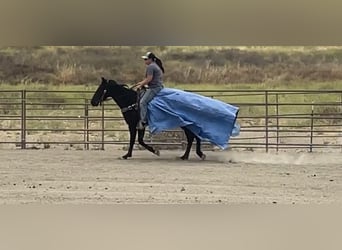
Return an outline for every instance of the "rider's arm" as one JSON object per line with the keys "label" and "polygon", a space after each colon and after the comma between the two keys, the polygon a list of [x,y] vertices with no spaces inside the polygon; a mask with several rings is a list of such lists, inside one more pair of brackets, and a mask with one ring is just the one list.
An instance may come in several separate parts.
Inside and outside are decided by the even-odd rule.
{"label": "rider's arm", "polygon": [[152,80],[153,76],[154,75],[147,75],[145,79],[141,81],[136,84],[137,88],[141,88],[146,85],[148,85],[148,83]]}

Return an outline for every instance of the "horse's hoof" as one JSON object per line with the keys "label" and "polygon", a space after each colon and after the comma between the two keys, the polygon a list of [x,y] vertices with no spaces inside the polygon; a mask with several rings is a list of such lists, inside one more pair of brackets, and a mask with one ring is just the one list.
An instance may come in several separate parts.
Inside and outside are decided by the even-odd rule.
{"label": "horse's hoof", "polygon": [[205,161],[204,160],[206,159],[206,155],[204,154],[202,154],[201,158],[200,156],[201,160]]}
{"label": "horse's hoof", "polygon": [[126,160],[130,157],[132,156],[125,155],[120,158]]}
{"label": "horse's hoof", "polygon": [[155,150],[154,153],[155,155],[160,156],[160,151],[159,150]]}
{"label": "horse's hoof", "polygon": [[178,158],[181,160],[188,160],[188,157],[182,156]]}

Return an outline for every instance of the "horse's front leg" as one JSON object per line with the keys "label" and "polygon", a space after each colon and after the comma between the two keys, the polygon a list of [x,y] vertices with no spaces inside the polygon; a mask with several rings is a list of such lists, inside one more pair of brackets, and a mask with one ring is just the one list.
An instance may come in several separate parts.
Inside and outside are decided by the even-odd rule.
{"label": "horse's front leg", "polygon": [[160,155],[160,151],[146,144],[143,139],[145,134],[145,129],[141,129],[143,130],[138,130],[138,141],[140,145],[141,145],[149,151],[159,156]]}
{"label": "horse's front leg", "polygon": [[130,138],[130,142],[128,152],[123,156],[121,157],[124,159],[128,159],[126,158],[132,157],[132,153],[136,137],[136,126],[129,125]]}

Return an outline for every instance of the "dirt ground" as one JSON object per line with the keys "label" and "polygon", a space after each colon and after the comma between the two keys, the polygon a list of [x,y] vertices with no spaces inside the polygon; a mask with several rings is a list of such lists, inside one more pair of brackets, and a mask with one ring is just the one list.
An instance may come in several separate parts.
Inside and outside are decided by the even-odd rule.
{"label": "dirt ground", "polygon": [[278,153],[269,153],[226,151],[217,152],[211,151],[206,151],[207,159],[202,161],[192,152],[189,162],[175,159],[184,151],[162,151],[160,157],[151,154],[147,151],[135,151],[132,159],[128,160],[119,159],[125,152],[121,150],[87,151],[46,149],[48,150],[0,150],[0,204],[18,204],[27,203],[50,204],[114,204],[118,203],[131,204],[181,204],[208,203],[239,204],[321,204],[342,203],[342,154],[334,153]]}

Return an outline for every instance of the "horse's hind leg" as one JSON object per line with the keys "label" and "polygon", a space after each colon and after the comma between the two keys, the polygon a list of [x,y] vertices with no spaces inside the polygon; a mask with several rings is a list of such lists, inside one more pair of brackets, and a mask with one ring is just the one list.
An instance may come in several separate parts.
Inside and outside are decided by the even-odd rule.
{"label": "horse's hind leg", "polygon": [[195,135],[196,141],[196,154],[203,160],[205,160],[206,156],[201,150],[201,139],[196,136]]}
{"label": "horse's hind leg", "polygon": [[146,144],[143,139],[144,138],[145,130],[145,129],[141,130],[138,130],[138,141],[140,145],[141,145],[149,151],[159,156],[160,154],[159,150],[156,150],[152,147]]}
{"label": "horse's hind leg", "polygon": [[195,136],[191,131],[184,127],[181,129],[183,129],[187,138],[187,147],[185,152],[183,156],[180,157],[180,159],[184,160],[188,160],[190,152]]}

